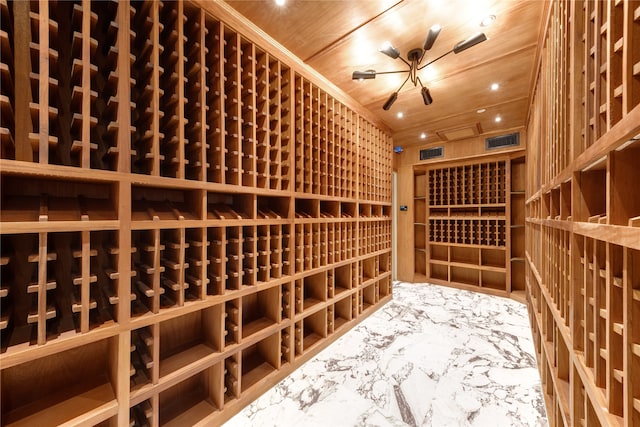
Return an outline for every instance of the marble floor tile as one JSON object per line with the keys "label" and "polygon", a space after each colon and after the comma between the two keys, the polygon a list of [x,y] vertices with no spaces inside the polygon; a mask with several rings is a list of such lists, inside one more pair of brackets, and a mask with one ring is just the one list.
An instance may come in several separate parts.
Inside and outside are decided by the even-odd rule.
{"label": "marble floor tile", "polygon": [[226,427],[252,426],[488,426],[548,426],[526,308],[513,300],[433,285],[394,282],[394,299],[255,401],[226,423]]}

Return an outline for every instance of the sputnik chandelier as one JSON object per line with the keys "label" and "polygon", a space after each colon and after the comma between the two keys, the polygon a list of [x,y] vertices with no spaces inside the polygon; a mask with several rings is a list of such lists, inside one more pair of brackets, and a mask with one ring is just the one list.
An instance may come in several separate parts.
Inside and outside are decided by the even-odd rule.
{"label": "sputnik chandelier", "polygon": [[418,75],[418,71],[437,61],[451,53],[457,54],[487,40],[485,33],[479,33],[469,38],[458,43],[449,51],[431,61],[421,65],[427,51],[431,49],[437,38],[441,30],[440,25],[434,25],[430,29],[422,48],[416,48],[409,51],[407,55],[408,61],[401,57],[399,50],[388,43],[383,46],[379,51],[394,59],[399,59],[407,65],[410,69],[404,70],[376,72],[375,70],[358,71],[354,71],[352,77],[355,80],[375,79],[377,74],[389,74],[408,73],[407,77],[397,91],[393,92],[383,106],[383,110],[389,110],[397,98],[399,92],[409,80],[415,87],[420,86],[423,100],[425,105],[430,105],[433,101],[428,88],[423,85]]}

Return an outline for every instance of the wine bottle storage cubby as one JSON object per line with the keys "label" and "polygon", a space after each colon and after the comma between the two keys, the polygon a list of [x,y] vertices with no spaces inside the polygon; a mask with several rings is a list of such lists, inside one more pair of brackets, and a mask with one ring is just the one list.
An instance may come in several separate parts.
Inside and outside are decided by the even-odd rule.
{"label": "wine bottle storage cubby", "polygon": [[315,345],[319,343],[322,339],[327,337],[327,312],[325,308],[303,318],[298,324],[301,324],[302,347],[304,352],[309,351]]}
{"label": "wine bottle storage cubby", "polygon": [[241,387],[241,392],[246,392],[250,389],[266,376],[280,368],[280,330],[270,336],[242,350],[242,364]]}
{"label": "wine bottle storage cubby", "polygon": [[[331,222],[327,223],[311,223],[295,224],[294,248],[295,268],[297,274],[307,270],[348,260],[356,256],[357,244],[356,234],[358,231],[357,222]],[[390,222],[385,225],[385,230],[390,228]],[[367,253],[361,245],[361,254]],[[386,245],[388,249],[390,243],[388,241]],[[378,246],[384,246],[381,242]],[[388,236],[390,239],[390,229]]]}
{"label": "wine bottle storage cubby", "polygon": [[97,227],[115,223],[117,219],[117,187],[114,183],[72,181],[61,179],[49,179],[3,174],[1,186],[2,216],[1,222],[10,230],[12,223],[38,222],[81,221],[85,224],[95,223]]}
{"label": "wine bottle storage cubby", "polygon": [[[130,155],[131,172],[286,190],[290,180],[291,69],[262,50],[263,63],[258,63],[257,46],[190,4],[136,2],[130,6],[109,2],[66,2],[41,12],[38,3],[18,7],[18,17],[26,16],[25,33],[13,40],[12,3],[4,5],[2,82],[2,158],[98,169],[129,171],[129,161],[119,157]],[[266,165],[259,177],[253,145],[256,140],[257,121],[244,116],[256,113],[259,102],[264,105],[269,123],[263,139],[266,145],[262,153]],[[126,114],[127,102],[122,102],[119,64],[130,64],[130,112]],[[249,84],[262,64],[268,74],[263,88]],[[132,31],[118,25],[118,14],[129,13]],[[24,89],[25,97],[16,104],[15,87]],[[129,114],[130,130],[117,117]],[[124,49],[131,53],[128,59],[120,58]],[[131,147],[125,147],[128,131],[131,136]],[[246,103],[248,113],[239,113]],[[264,100],[258,94],[261,88]]]}
{"label": "wine bottle storage cubby", "polygon": [[379,286],[377,281],[366,286],[359,290],[360,297],[362,302],[361,307],[361,312],[365,312],[374,306],[378,302],[379,294]]}
{"label": "wine bottle storage cubby", "polygon": [[[304,77],[295,74],[295,104],[297,113],[295,119],[295,192],[349,198],[355,198],[357,190],[356,185],[358,171],[363,180],[372,174],[389,174],[384,182],[385,186],[379,193],[390,192],[390,170],[387,166],[381,171],[366,170],[366,175],[361,175],[364,170],[357,170],[359,161],[355,147],[359,144],[364,144],[366,140],[357,141],[358,123],[357,115],[353,111],[330,96]],[[380,154],[387,163],[391,161],[390,153],[391,143],[388,135],[379,132],[377,149],[387,151]],[[369,193],[367,199],[371,199],[378,194]],[[383,177],[379,177],[380,184],[382,188]],[[388,197],[383,201],[391,201]]]}
{"label": "wine bottle storage cubby", "polygon": [[117,321],[117,281],[119,277],[114,251],[118,246],[116,231],[79,231],[67,232],[5,235],[2,244],[2,257],[0,261],[1,282],[2,321],[0,325],[3,352],[15,346],[44,343],[114,325]]}
{"label": "wine bottle storage cubby", "polygon": [[[118,4],[96,2],[84,5],[79,2],[64,2],[50,8],[37,3],[20,5],[5,2],[2,7],[3,21],[2,38],[3,42],[2,91],[3,144],[2,158],[78,167],[116,170],[117,164],[112,155],[117,152],[117,115],[119,100],[116,88],[118,79],[115,72],[118,60],[118,26],[116,22]],[[16,32],[14,22],[17,16],[20,31]]]}
{"label": "wine bottle storage cubby", "polygon": [[[625,365],[624,370],[627,378],[634,378],[640,373],[640,328],[629,321],[627,318],[636,319],[640,312],[640,250],[623,249],[626,253],[626,281],[626,285],[624,292],[627,292],[627,299],[631,293],[631,307],[627,307],[626,316],[624,326],[628,328],[627,332],[631,346],[631,350]],[[629,413],[628,417],[635,423],[640,422],[640,385],[636,382],[629,380],[628,385],[628,399],[633,403],[629,405]]]}
{"label": "wine bottle storage cubby", "polygon": [[251,219],[255,218],[255,196],[247,194],[215,193],[209,192],[207,195],[207,220],[236,220]]}
{"label": "wine bottle storage cubby", "polygon": [[506,220],[467,220],[429,219],[429,241],[436,243],[446,243],[479,246],[483,246],[504,247],[506,243]]}
{"label": "wine bottle storage cubby", "polygon": [[201,219],[202,193],[197,190],[188,190],[184,191],[162,188],[139,186],[131,186],[131,218],[134,224],[133,228],[143,227],[150,224],[160,224],[166,221],[167,226],[172,223],[169,221],[182,221],[189,220],[196,221]]}
{"label": "wine bottle storage cubby", "polygon": [[228,27],[223,28],[223,47],[222,51],[223,63],[224,87],[226,96],[223,104],[225,133],[224,144],[224,173],[225,183],[236,185],[241,185],[241,162],[243,155],[241,143],[242,133],[240,94],[240,83],[237,78],[241,67],[241,58],[240,35]]}
{"label": "wine bottle storage cubby", "polygon": [[506,165],[505,161],[492,162],[429,170],[428,184],[429,204],[433,206],[486,205],[504,205],[506,201]]}
{"label": "wine bottle storage cubby", "polygon": [[[130,380],[130,390],[134,392],[147,384],[151,384],[158,372],[158,361],[154,361],[154,355],[158,346],[158,338],[154,339],[154,330],[158,328],[146,327],[131,331],[130,364],[130,368],[129,372]],[[141,406],[146,407],[146,405]]]}
{"label": "wine bottle storage cubby", "polygon": [[225,406],[229,402],[230,402],[240,397],[240,384],[239,379],[241,378],[240,365],[241,358],[239,353],[235,353],[224,360],[223,371],[224,376],[223,379],[224,401]]}
{"label": "wine bottle storage cubby", "polygon": [[250,295],[242,298],[242,335],[243,339],[249,337],[253,334],[262,330],[281,321],[282,310],[279,308],[282,301],[281,288],[277,286]]}
{"label": "wine bottle storage cubby", "polygon": [[360,222],[359,233],[360,241],[359,245],[360,251],[360,255],[365,255],[383,250],[387,250],[390,249],[391,235],[391,221],[366,221],[364,222]]}
{"label": "wine bottle storage cubby", "polygon": [[569,309],[569,305],[571,300],[570,289],[569,264],[571,255],[570,250],[569,233],[547,227],[541,227],[543,253],[545,258],[543,262],[545,269],[541,271],[543,282],[549,284],[548,292],[564,324],[568,327],[570,322]]}
{"label": "wine bottle storage cubby", "polygon": [[[540,72],[541,82],[534,90],[528,133],[528,157],[539,160],[527,165],[527,198],[525,210],[525,274],[528,297],[532,303],[534,342],[547,342],[537,351],[540,371],[547,384],[547,406],[551,425],[635,425],[640,423],[638,394],[634,384],[640,362],[634,318],[638,316],[636,299],[638,260],[638,219],[640,208],[633,186],[638,177],[637,161],[640,145],[637,140],[638,66],[639,5],[632,1],[573,2],[552,2]],[[515,247],[511,229],[512,253]]]}
{"label": "wine bottle storage cubby", "polygon": [[222,322],[223,316],[221,304],[210,308],[189,313],[160,323],[158,341],[159,351],[158,370],[160,379],[166,379],[174,376],[182,370],[188,367],[194,367],[205,364],[208,356],[220,351],[222,346]]}
{"label": "wine bottle storage cubby", "polygon": [[[510,164],[511,179],[510,180],[510,238],[510,256],[511,290],[512,294],[519,296],[523,299],[526,288],[525,285],[525,200],[526,178],[526,168],[525,157],[513,159]],[[568,193],[563,193],[570,201],[571,197],[570,186]],[[564,210],[566,216],[566,205]]]}
{"label": "wine bottle storage cubby", "polygon": [[14,36],[12,16],[12,7],[14,6],[5,1],[0,4],[0,44],[3,53],[0,62],[0,81],[2,88],[2,92],[0,96],[0,158],[5,159],[16,159],[15,133],[16,129],[15,124],[15,113],[16,103],[13,76],[15,75],[14,66],[14,42],[9,38]]}
{"label": "wine bottle storage cubby", "polygon": [[523,299],[525,286],[524,269],[525,162],[522,152],[517,152],[510,158],[499,154],[475,162],[446,166],[435,165],[415,167],[413,179],[414,280],[428,281],[432,279],[438,283],[458,285],[483,290],[492,293],[516,295]]}
{"label": "wine bottle storage cubby", "polygon": [[333,332],[337,331],[352,320],[351,296],[347,296],[337,301],[333,307],[333,313],[334,317],[333,322]]}
{"label": "wine bottle storage cubby", "polygon": [[168,426],[177,426],[200,421],[205,422],[212,414],[216,414],[222,407],[219,397],[219,390],[221,386],[220,366],[222,361],[195,374],[165,390],[158,394],[158,415],[159,425]]}
{"label": "wine bottle storage cubby", "polygon": [[386,135],[365,119],[361,117],[359,126],[360,136],[360,150],[359,169],[360,199],[381,202],[388,202],[392,201],[386,195],[391,194],[391,167],[392,161],[391,157],[392,153],[391,141]]}
{"label": "wine bottle storage cubby", "polygon": [[152,404],[150,400],[146,400],[130,408],[129,415],[129,424],[134,427],[142,427],[151,425],[154,419],[154,413]]}
{"label": "wine bottle storage cubby", "polygon": [[[426,197],[427,185],[427,175],[426,171],[420,170],[416,170],[414,174],[414,200],[413,228],[414,234],[414,281],[418,282],[427,281],[427,256],[426,252],[427,244],[427,226],[426,222],[427,214],[427,201]],[[432,266],[432,275],[433,277],[437,276],[437,270],[434,276],[433,272],[439,268]]]}
{"label": "wine bottle storage cubby", "polygon": [[[96,425],[117,413],[118,403],[116,399],[115,384],[109,379],[111,370],[118,364],[112,355],[119,350],[117,340],[113,338],[108,338],[30,361],[28,370],[21,365],[5,368],[1,371],[3,423],[7,425],[28,425],[34,422],[41,424],[87,423]],[[38,387],[33,387],[34,382],[38,382]],[[56,410],[49,410],[55,405]]]}
{"label": "wine bottle storage cubby", "polygon": [[[550,81],[548,99],[562,100],[553,109],[544,124],[551,132],[551,141],[547,144],[548,156],[538,170],[546,183],[559,174],[570,162],[595,143],[635,108],[640,102],[639,92],[640,84],[640,56],[637,52],[638,42],[635,35],[640,31],[638,20],[638,6],[633,2],[609,1],[593,4],[582,0],[573,7],[559,2],[552,5],[551,23],[547,36],[549,40],[555,40],[545,54],[543,69],[545,81]],[[573,70],[580,70],[575,77],[577,85],[573,90],[576,96],[573,100],[569,95],[570,79],[573,71],[567,62],[556,66],[558,57],[574,58]],[[575,46],[571,44],[570,39],[567,35],[567,28],[575,29],[577,34]],[[570,136],[565,125],[569,121],[576,124],[574,133]],[[572,103],[579,107],[575,113],[571,113]],[[628,27],[628,34],[623,34],[624,27]],[[543,101],[537,98],[538,109]]]}
{"label": "wine bottle storage cubby", "polygon": [[[2,225],[0,268],[0,372],[2,387],[2,419],[5,424],[169,425],[220,424],[250,400],[391,298],[391,138],[362,114],[370,114],[324,84],[305,67],[233,17],[219,3],[163,2],[89,2],[0,2],[0,142]],[[46,381],[36,391],[28,387],[41,373]]]}

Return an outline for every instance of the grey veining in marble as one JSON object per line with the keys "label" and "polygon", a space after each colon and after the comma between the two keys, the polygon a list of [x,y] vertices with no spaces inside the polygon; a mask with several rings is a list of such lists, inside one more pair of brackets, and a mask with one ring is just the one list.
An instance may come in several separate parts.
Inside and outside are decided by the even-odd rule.
{"label": "grey veining in marble", "polygon": [[395,282],[394,299],[244,409],[227,423],[226,427],[251,426],[472,426],[546,426],[547,422],[526,307],[512,300],[432,285]]}

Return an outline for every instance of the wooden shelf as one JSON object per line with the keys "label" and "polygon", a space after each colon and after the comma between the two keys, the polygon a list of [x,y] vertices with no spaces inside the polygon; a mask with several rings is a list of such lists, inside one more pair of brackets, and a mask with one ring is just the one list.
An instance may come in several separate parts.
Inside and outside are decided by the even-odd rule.
{"label": "wooden shelf", "polygon": [[249,24],[239,24],[220,5],[189,2],[88,2],[45,7],[43,3],[0,3],[0,40],[2,44],[0,110],[2,221],[0,379],[12,392],[2,394],[3,422],[12,425],[59,423],[98,425],[168,425],[219,424],[336,337],[343,334],[391,297],[391,205],[392,140],[384,125],[370,121],[373,116],[259,35]]}
{"label": "wooden shelf", "polygon": [[[99,422],[108,418],[117,412],[117,402],[111,384],[107,383],[66,398],[62,394],[49,399],[36,402],[19,410],[6,414],[3,421],[8,426],[28,426],[37,423],[42,425],[52,423],[56,424],[73,423],[77,418],[77,422]],[[91,414],[90,418],[85,417],[87,413]]]}
{"label": "wooden shelf", "polygon": [[[524,225],[524,196],[525,180],[524,157],[511,158],[493,154],[473,163],[466,161],[446,167],[436,166],[416,167],[414,171],[414,190],[426,192],[426,206],[415,208],[414,227],[414,249],[415,277],[425,276],[440,281],[450,281],[461,285],[466,289],[470,286],[509,293],[513,282],[510,258],[510,252],[515,250],[519,256],[523,255],[524,235],[514,237],[513,228]],[[516,289],[524,291],[524,278],[516,278]],[[421,193],[413,201],[418,202]]]}
{"label": "wooden shelf", "polygon": [[[636,336],[631,313],[640,307],[632,295],[638,290],[636,273],[639,263],[632,225],[640,209],[633,184],[638,179],[637,162],[640,144],[633,139],[638,133],[637,119],[633,113],[640,102],[640,81],[633,75],[633,66],[639,61],[637,36],[640,32],[635,6],[629,7],[625,1],[581,2],[570,5],[558,3],[551,7],[544,45],[551,46],[539,69],[541,79],[552,84],[536,87],[528,130],[527,158],[535,160],[526,165],[527,194],[524,237],[526,241],[524,269],[527,298],[533,305],[532,327],[541,377],[547,396],[547,406],[551,425],[636,425],[640,417],[632,402],[640,396],[640,389],[633,385],[640,361],[634,351],[634,338],[627,346],[622,336]],[[518,260],[523,256],[513,252],[517,244],[512,230],[512,257]],[[622,303],[627,297],[631,306],[625,311]],[[542,101],[537,95],[544,92],[549,97]],[[520,268],[523,263],[515,261],[511,268]],[[590,229],[590,233],[583,232],[582,225]],[[570,25],[577,34],[569,34]]]}

